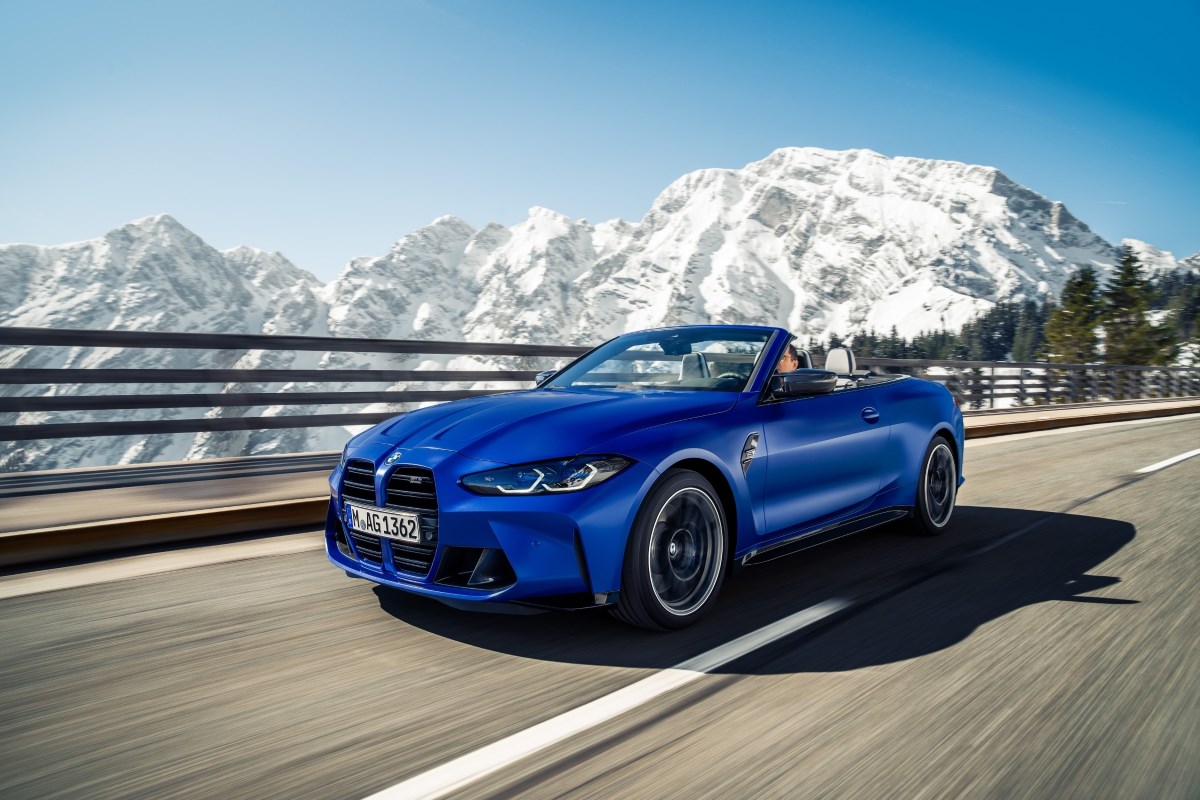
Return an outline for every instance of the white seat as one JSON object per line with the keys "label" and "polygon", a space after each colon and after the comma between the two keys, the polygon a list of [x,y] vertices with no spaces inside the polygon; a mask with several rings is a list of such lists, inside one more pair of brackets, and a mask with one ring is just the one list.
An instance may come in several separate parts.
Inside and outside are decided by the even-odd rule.
{"label": "white seat", "polygon": [[855,361],[852,351],[845,347],[836,347],[830,349],[826,356],[825,369],[835,373],[841,378],[853,378],[856,368]]}
{"label": "white seat", "polygon": [[688,353],[683,356],[680,363],[680,380],[703,378],[710,378],[710,373],[706,359],[702,353]]}

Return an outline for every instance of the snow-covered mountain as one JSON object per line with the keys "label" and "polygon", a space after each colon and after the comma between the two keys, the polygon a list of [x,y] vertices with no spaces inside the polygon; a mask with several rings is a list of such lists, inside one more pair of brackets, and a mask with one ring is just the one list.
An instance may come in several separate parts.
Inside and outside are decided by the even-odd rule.
{"label": "snow-covered mountain", "polygon": [[[593,344],[624,330],[707,321],[782,324],[813,341],[872,328],[910,336],[926,329],[956,328],[999,300],[1055,297],[1070,274],[1084,264],[1108,272],[1120,254],[1062,206],[1008,179],[995,168],[913,158],[889,158],[868,150],[785,148],[741,169],[707,169],[687,174],[664,189],[640,222],[617,220],[593,224],[538,207],[512,228],[491,224],[479,229],[448,215],[400,239],[385,256],[352,259],[337,279],[325,286],[279,254],[243,247],[219,253],[167,215],[137,220],[93,241],[54,246],[0,245],[0,325],[142,330],[250,332],[427,339]],[[295,431],[104,439],[0,447],[0,470],[318,449],[338,446],[344,431]],[[348,354],[202,353],[187,351],[40,348],[0,352],[0,366],[180,367],[213,366],[365,366],[381,358]],[[1200,254],[1183,263],[1143,242],[1129,241],[1153,272],[1200,266]],[[389,357],[388,367],[439,367],[447,360]],[[121,387],[122,392],[163,391],[166,387]],[[212,391],[215,387],[176,387],[177,391]],[[115,387],[93,386],[87,392],[110,393]],[[267,391],[284,388],[276,385],[236,389]],[[280,407],[270,413],[299,413],[301,409]],[[479,363],[459,357],[450,366]]]}
{"label": "snow-covered mountain", "polygon": [[1176,259],[1171,252],[1162,250],[1148,243],[1133,238],[1124,238],[1121,245],[1129,247],[1137,258],[1144,274],[1153,278],[1177,272],[1181,270],[1200,271],[1200,252],[1186,259]]}
{"label": "snow-covered mountain", "polygon": [[1190,270],[1194,274],[1200,275],[1200,252],[1180,260],[1180,264],[1186,269]]}
{"label": "snow-covered mountain", "polygon": [[[160,215],[129,223],[96,240],[49,247],[25,245],[0,245],[0,325],[93,329],[231,332],[293,334],[324,331],[328,314],[320,282],[279,255],[245,247],[219,253],[168,215]],[[237,452],[263,444],[263,434],[239,434],[241,440],[214,447],[194,446],[211,437],[175,436],[129,437],[0,444],[0,471],[178,459]],[[219,351],[38,347],[0,350],[0,367],[171,368],[223,368],[288,367],[296,354]],[[4,387],[7,394],[141,394],[215,391],[207,385],[125,385],[83,385],[75,387]],[[9,424],[45,420],[82,422],[103,419],[184,418],[189,411],[162,411],[3,415]],[[273,435],[280,446],[307,447],[307,436],[302,430]]]}

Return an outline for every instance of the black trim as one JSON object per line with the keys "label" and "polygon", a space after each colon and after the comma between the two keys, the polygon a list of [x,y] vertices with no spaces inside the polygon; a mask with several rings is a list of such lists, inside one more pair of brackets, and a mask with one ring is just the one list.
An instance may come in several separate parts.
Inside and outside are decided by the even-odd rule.
{"label": "black trim", "polygon": [[[348,500],[374,507],[378,507],[374,476],[375,470],[373,462],[365,459],[348,459],[343,467],[339,496],[343,502]],[[339,516],[344,509],[338,508]]]}
{"label": "black trim", "polygon": [[760,396],[757,404],[761,405],[800,401],[806,401],[837,396],[850,392],[875,388],[893,383],[900,379],[911,378],[912,376],[897,374],[889,374],[881,375],[874,374],[864,377],[881,378],[887,378],[892,379],[860,385],[837,387],[828,393],[808,396],[789,396],[775,397],[771,389],[771,382],[769,378]]}
{"label": "black trim", "polygon": [[593,588],[587,563],[586,556],[579,531],[576,528],[573,533],[573,546],[578,568],[589,594],[593,592]]}
{"label": "black trim", "polygon": [[380,537],[361,533],[349,528],[348,535],[354,550],[357,561],[382,565],[383,557],[382,543]]}
{"label": "black trim", "polygon": [[911,506],[895,506],[871,512],[807,532],[801,533],[786,540],[752,550],[740,559],[742,565],[760,564],[780,558],[905,517],[911,514]]}
{"label": "black trim", "polygon": [[619,592],[611,592],[606,595],[605,603],[596,603],[596,595],[583,593],[507,601],[514,605],[540,609],[567,611],[578,611],[613,606],[618,602]]}

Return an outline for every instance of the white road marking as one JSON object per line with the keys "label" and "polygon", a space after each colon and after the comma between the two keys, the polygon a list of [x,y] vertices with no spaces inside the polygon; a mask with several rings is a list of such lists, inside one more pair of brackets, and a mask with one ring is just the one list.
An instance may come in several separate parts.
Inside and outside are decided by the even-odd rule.
{"label": "white road marking", "polygon": [[403,800],[442,797],[504,767],[602,723],[693,681],[742,656],[824,619],[851,606],[850,600],[835,598],[798,612],[584,705],[476,750],[372,795],[367,800]]}
{"label": "white road marking", "polygon": [[1183,453],[1137,470],[1137,474],[1152,473],[1193,457],[1200,455],[1200,449],[1196,449],[1188,452]]}
{"label": "white road marking", "polygon": [[228,544],[118,558],[100,562],[48,569],[8,576],[0,578],[0,599],[15,597],[118,581],[195,567],[263,557],[282,555],[318,549],[324,546],[323,533],[311,532]]}
{"label": "white road marking", "polygon": [[1167,417],[1160,417],[1089,424],[1045,430],[972,439],[968,439],[965,443],[966,448],[972,448],[1006,443],[1023,439],[1036,438],[1068,434],[1085,434],[1104,429],[1118,426],[1139,425],[1160,422],[1190,421],[1200,418],[1200,414],[1186,414]]}

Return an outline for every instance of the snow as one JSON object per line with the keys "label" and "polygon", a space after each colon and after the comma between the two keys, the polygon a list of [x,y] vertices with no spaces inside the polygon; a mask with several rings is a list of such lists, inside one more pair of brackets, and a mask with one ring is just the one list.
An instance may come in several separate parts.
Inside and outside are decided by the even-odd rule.
{"label": "snow", "polygon": [[1180,262],[1168,251],[1161,250],[1145,242],[1135,239],[1127,238],[1122,240],[1122,245],[1130,247],[1142,267],[1144,274],[1154,276],[1174,272],[1180,268]]}
{"label": "snow", "polygon": [[[1014,182],[992,167],[914,158],[890,158],[870,150],[780,149],[740,169],[702,169],[683,176],[664,189],[641,220],[588,223],[536,205],[517,225],[476,227],[448,214],[401,238],[383,256],[353,258],[335,280],[325,286],[278,253],[245,246],[217,252],[167,214],[138,219],[95,240],[55,246],[0,245],[0,324],[72,328],[244,332],[378,338],[592,344],[627,330],[703,322],[782,324],[808,340],[895,327],[902,336],[962,324],[1000,300],[1056,297],[1068,277],[1085,264],[1107,274],[1121,253],[1058,204]],[[100,439],[0,447],[0,470],[154,460],[341,448],[347,428]],[[464,359],[349,354],[66,349],[36,348],[7,351],[0,359],[5,366],[184,367],[370,367],[440,369]],[[1183,263],[1145,243],[1127,240],[1154,272],[1200,267],[1200,253]],[[162,386],[89,386],[69,389],[90,393],[162,391]],[[499,358],[468,362],[479,368],[532,368],[527,359]],[[278,406],[275,414],[351,411],[362,408]],[[223,387],[225,391],[279,391],[280,384]],[[297,389],[369,389],[368,385],[305,384]],[[76,415],[71,419],[136,418],[120,412]],[[175,391],[218,391],[222,386],[180,386]],[[219,409],[211,415],[238,415],[258,410]],[[426,381],[399,388],[440,388]],[[12,386],[4,391],[47,391]]]}

